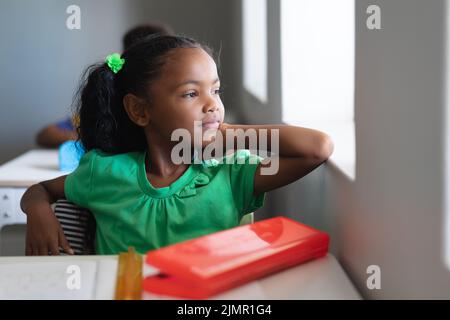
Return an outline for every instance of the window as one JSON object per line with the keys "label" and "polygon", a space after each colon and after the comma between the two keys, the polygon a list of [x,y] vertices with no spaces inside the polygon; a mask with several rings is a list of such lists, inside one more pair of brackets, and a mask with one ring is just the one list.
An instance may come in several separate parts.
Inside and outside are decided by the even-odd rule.
{"label": "window", "polygon": [[354,0],[337,1],[333,0],[281,0],[281,27],[282,117],[283,121],[290,124],[308,127],[326,132],[331,136],[335,144],[335,150],[330,160],[349,177],[354,179],[356,154],[355,149],[354,114],[354,85],[355,27]]}
{"label": "window", "polygon": [[244,88],[263,103],[267,102],[267,7],[266,0],[242,0],[243,10],[243,49],[244,55],[243,59],[244,65]]}

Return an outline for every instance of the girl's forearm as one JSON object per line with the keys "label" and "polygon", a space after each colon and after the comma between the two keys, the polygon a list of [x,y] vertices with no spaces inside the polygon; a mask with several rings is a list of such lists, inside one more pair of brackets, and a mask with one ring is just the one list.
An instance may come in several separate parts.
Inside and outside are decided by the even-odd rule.
{"label": "girl's forearm", "polygon": [[[223,124],[220,128],[224,141],[224,150],[229,145],[237,146],[238,140],[243,141],[245,138],[245,148],[251,148],[250,141],[251,137],[256,137],[258,141],[258,149],[260,150],[261,143],[260,139],[266,137],[267,151],[277,150],[271,145],[274,143],[279,143],[279,156],[284,157],[306,157],[327,158],[332,151],[333,145],[330,138],[324,133],[316,130],[300,127],[285,125],[237,125]],[[278,130],[279,136],[279,141],[271,141],[271,130]],[[226,129],[231,129],[234,135],[228,134],[228,139],[233,137],[232,145],[227,139]],[[262,130],[265,130],[268,134],[264,135]],[[251,134],[252,131],[257,134]]]}

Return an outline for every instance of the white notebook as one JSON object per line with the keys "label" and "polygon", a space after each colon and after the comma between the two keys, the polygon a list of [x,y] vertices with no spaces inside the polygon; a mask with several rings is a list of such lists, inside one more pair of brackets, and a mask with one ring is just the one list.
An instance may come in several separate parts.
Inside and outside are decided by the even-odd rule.
{"label": "white notebook", "polygon": [[47,261],[49,262],[36,261],[5,263],[0,263],[0,300],[13,299],[52,299],[94,299],[96,296],[97,271],[99,262],[95,261],[86,261],[74,260],[72,261]]}

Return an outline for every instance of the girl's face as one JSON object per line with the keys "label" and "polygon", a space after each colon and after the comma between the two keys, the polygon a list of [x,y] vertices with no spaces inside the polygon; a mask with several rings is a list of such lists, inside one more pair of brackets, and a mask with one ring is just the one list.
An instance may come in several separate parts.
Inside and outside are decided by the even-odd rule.
{"label": "girl's face", "polygon": [[[194,141],[194,121],[197,126],[197,130],[212,132],[216,131],[224,118],[224,107],[220,97],[220,83],[215,62],[202,48],[179,48],[171,51],[167,54],[164,66],[162,67],[161,74],[150,87],[150,93],[151,101],[149,109],[150,117],[150,122],[147,128],[151,134],[157,134],[169,141],[172,133],[175,129],[182,128],[186,129],[190,132],[192,141]],[[202,142],[203,146],[209,142]]]}

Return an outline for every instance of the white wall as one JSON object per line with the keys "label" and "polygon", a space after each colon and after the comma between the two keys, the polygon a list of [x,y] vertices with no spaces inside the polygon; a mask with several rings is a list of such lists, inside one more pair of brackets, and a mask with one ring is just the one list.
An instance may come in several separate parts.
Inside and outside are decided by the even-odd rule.
{"label": "white wall", "polygon": [[[444,52],[445,46],[446,10],[443,0],[428,1],[416,0],[356,0],[356,88],[355,105],[356,137],[356,181],[351,181],[332,165],[326,164],[299,181],[275,192],[268,197],[267,207],[260,212],[263,217],[284,214],[329,232],[331,236],[331,250],[338,258],[363,295],[368,298],[395,299],[422,298],[450,298],[450,273],[444,262],[444,163],[445,59]],[[280,118],[279,56],[270,45],[269,62],[271,87],[268,106],[259,105],[247,92],[242,92],[244,115],[251,122],[277,122]],[[369,31],[366,27],[366,9],[371,3],[381,6],[382,31]],[[373,264],[381,267],[381,290],[368,290],[366,286],[366,268]],[[276,18],[272,18],[268,29],[273,31],[269,40],[272,44],[278,41]],[[269,0],[269,12],[276,13],[278,0]]]}
{"label": "white wall", "polygon": [[[381,298],[450,298],[450,273],[444,262],[444,224],[445,220],[444,201],[444,139],[445,129],[443,119],[445,112],[445,46],[446,14],[445,1],[395,0],[372,1],[358,0],[356,8],[356,144],[357,154],[356,183],[350,188],[349,193],[338,195],[346,201],[335,214],[339,223],[339,250],[341,258],[368,297]],[[380,264],[383,279],[381,291],[370,291],[365,288],[365,267],[370,264]],[[365,9],[371,4],[379,4],[382,14],[382,30],[370,31],[365,28]],[[339,187],[333,175],[329,174],[330,192]]]}

